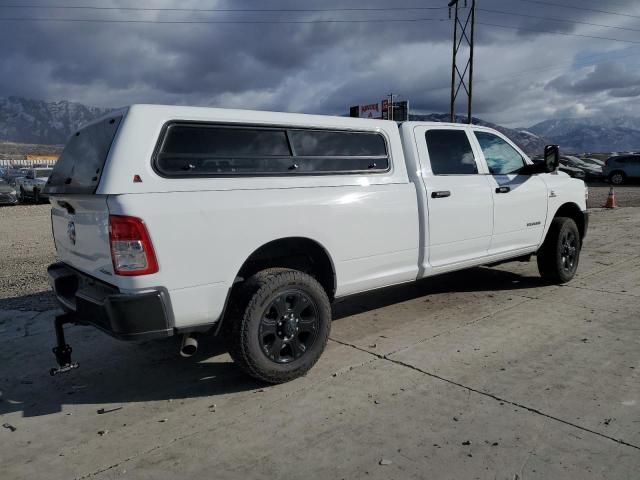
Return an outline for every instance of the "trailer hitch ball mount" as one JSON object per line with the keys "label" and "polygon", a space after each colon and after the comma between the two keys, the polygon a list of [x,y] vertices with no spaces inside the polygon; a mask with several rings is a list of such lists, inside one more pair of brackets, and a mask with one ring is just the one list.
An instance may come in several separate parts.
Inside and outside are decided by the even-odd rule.
{"label": "trailer hitch ball mount", "polygon": [[66,343],[64,332],[64,325],[70,323],[76,323],[72,315],[67,313],[56,316],[54,324],[57,344],[52,350],[56,358],[58,366],[50,369],[49,373],[52,376],[68,372],[79,367],[79,363],[74,363],[71,358],[72,347]]}

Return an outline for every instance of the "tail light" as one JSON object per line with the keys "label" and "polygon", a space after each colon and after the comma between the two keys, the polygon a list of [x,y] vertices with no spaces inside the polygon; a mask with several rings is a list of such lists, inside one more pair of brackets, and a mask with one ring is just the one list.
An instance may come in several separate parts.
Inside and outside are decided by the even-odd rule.
{"label": "tail light", "polygon": [[115,215],[109,215],[109,236],[112,260],[114,271],[117,275],[128,276],[134,276],[152,274],[158,271],[157,261],[151,240],[143,220],[135,217]]}

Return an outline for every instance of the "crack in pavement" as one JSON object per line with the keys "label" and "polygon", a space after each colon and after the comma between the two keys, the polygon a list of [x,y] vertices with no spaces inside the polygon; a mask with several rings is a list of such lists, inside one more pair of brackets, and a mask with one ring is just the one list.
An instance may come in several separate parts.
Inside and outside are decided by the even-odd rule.
{"label": "crack in pavement", "polygon": [[[451,333],[459,329],[476,324],[481,321],[492,317],[497,314],[522,305],[530,301],[539,299],[527,297],[519,296],[526,299],[517,303],[511,304],[469,321],[450,329],[419,340],[413,343],[403,346],[385,354],[387,356],[393,355],[401,352],[444,335]],[[331,337],[330,339],[344,345],[346,344]],[[346,346],[351,346],[348,342]],[[366,351],[370,353],[374,352]]]}
{"label": "crack in pavement", "polygon": [[529,412],[595,435],[605,439],[610,440],[619,444],[640,450],[640,445],[632,444],[621,439],[615,438],[591,429],[587,427],[581,426],[563,419],[526,405],[500,397],[500,396],[471,387],[433,373],[427,371],[408,363],[398,360],[390,358],[386,355],[377,354],[353,344],[332,339],[334,341],[341,344],[369,354],[380,359],[411,369],[425,375],[447,383],[495,400],[507,404],[520,408]]}
{"label": "crack in pavement", "polygon": [[623,292],[607,291],[607,290],[591,288],[583,286],[567,285],[562,285],[562,287],[567,288],[571,288],[590,291],[595,292],[613,294],[621,295],[630,297],[635,298],[640,298],[640,295],[632,294],[627,292]]}

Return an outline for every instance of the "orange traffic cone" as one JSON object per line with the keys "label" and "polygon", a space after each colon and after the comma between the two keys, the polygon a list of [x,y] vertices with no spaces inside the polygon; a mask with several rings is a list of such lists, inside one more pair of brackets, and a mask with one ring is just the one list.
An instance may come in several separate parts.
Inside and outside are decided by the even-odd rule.
{"label": "orange traffic cone", "polygon": [[602,207],[605,208],[612,209],[617,207],[615,192],[613,186],[611,186],[608,195],[607,200],[604,206]]}

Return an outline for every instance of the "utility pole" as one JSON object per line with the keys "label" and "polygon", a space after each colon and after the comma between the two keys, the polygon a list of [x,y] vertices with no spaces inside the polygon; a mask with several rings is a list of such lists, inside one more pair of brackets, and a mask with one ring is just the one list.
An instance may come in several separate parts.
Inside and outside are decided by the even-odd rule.
{"label": "utility pole", "polygon": [[[452,6],[454,10],[453,54],[452,64],[451,85],[451,97],[450,110],[451,122],[455,122],[455,106],[457,98],[461,88],[463,88],[467,95],[467,108],[468,124],[472,123],[473,76],[475,19],[476,0],[471,0],[471,7],[463,24],[460,16],[459,7],[459,0],[452,0],[448,3],[449,11],[449,19],[451,15]],[[462,47],[463,41],[468,48],[468,58],[462,71],[458,67],[458,55]],[[468,0],[464,0],[464,5],[466,9]]]}
{"label": "utility pole", "polygon": [[395,94],[391,93],[387,95],[390,98],[387,109],[387,117],[389,120],[393,120],[394,114],[394,95]]}

